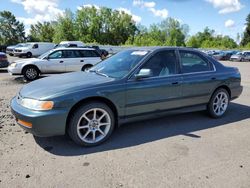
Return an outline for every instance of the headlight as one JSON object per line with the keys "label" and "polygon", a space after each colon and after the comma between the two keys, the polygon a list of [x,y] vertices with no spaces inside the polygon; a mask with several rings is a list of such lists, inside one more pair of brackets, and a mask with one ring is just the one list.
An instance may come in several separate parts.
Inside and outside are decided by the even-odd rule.
{"label": "headlight", "polygon": [[11,62],[10,67],[16,67],[17,65],[17,63],[12,63]]}
{"label": "headlight", "polygon": [[20,105],[21,105],[26,108],[34,110],[51,110],[53,108],[54,104],[54,102],[52,101],[41,101],[33,99],[24,98],[19,101]]}

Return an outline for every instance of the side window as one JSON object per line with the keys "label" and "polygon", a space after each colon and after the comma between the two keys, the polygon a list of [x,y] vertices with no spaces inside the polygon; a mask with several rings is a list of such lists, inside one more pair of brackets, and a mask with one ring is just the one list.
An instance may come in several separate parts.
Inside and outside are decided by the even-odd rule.
{"label": "side window", "polygon": [[170,75],[173,75],[177,73],[176,64],[177,66],[177,59],[174,50],[165,50],[167,51],[162,51],[157,53],[152,57],[143,65],[141,69],[150,69],[151,73],[152,73],[152,77],[162,77]]}
{"label": "side window", "polygon": [[63,55],[61,54],[63,54],[61,50],[57,51],[56,51],[52,53],[47,57],[50,59],[58,59],[63,58]]}
{"label": "side window", "polygon": [[92,50],[81,50],[81,53],[83,57],[99,57],[99,55],[96,51]]}
{"label": "side window", "polygon": [[85,57],[83,55],[85,54],[81,53],[81,50],[74,50],[74,54],[76,58],[80,58]]}
{"label": "side window", "polygon": [[75,53],[74,55],[74,51],[70,50],[64,50],[63,53],[63,57],[66,58],[76,58]]}
{"label": "side window", "polygon": [[209,71],[210,69],[210,68],[209,64],[207,60],[202,58],[200,55],[194,52],[192,52],[180,51],[181,65],[182,74],[183,73],[191,73],[196,72]]}
{"label": "side window", "polygon": [[34,44],[32,48],[35,49],[39,48],[38,47],[38,44]]}

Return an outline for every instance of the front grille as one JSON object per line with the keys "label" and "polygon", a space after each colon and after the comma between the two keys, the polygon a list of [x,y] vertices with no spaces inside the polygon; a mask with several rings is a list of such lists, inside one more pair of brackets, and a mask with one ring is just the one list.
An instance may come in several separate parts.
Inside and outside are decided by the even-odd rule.
{"label": "front grille", "polygon": [[15,50],[15,52],[22,52],[22,50]]}

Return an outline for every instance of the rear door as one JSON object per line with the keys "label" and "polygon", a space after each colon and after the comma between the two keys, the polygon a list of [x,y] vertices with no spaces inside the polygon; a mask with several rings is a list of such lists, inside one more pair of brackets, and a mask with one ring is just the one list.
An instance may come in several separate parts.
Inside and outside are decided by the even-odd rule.
{"label": "rear door", "polygon": [[101,61],[101,59],[98,54],[96,54],[94,50],[83,50],[81,49],[77,50],[73,49],[75,50],[67,50],[69,55],[66,56],[70,59],[69,60],[66,64],[66,70],[67,72],[74,71],[80,71],[84,65],[94,65],[99,62]]}
{"label": "rear door", "polygon": [[80,71],[82,67],[84,61],[83,59],[78,52],[78,50],[73,50],[74,49],[70,50],[64,50],[65,63],[64,61],[66,72]]}
{"label": "rear door", "polygon": [[100,54],[95,50],[93,49],[89,49],[85,50],[81,50],[81,53],[84,59],[84,64],[89,64],[94,65],[100,62],[101,60]]}
{"label": "rear door", "polygon": [[191,106],[200,104],[204,104],[208,102],[211,94],[217,83],[216,78],[216,72],[214,66],[204,57],[199,53],[197,52],[185,50],[179,50],[180,63],[180,67],[183,78],[182,94],[182,98],[181,102],[183,106]]}

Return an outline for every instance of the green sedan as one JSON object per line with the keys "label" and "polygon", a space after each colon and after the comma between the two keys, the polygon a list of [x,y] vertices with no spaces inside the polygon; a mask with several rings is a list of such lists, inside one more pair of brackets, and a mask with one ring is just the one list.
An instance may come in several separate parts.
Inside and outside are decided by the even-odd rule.
{"label": "green sedan", "polygon": [[151,48],[135,48],[121,52],[101,62],[85,72],[77,72],[58,75],[45,78],[32,82],[24,86],[17,95],[12,99],[11,104],[12,112],[16,118],[18,124],[27,131],[37,136],[45,137],[50,136],[69,134],[73,141],[80,145],[89,146],[97,145],[108,139],[116,127],[124,123],[162,116],[172,113],[180,113],[201,110],[207,110],[209,115],[213,118],[220,118],[226,113],[230,100],[238,98],[242,91],[240,71],[237,68],[224,66],[214,59],[203,53],[198,51],[186,48],[168,47],[153,47]]}

